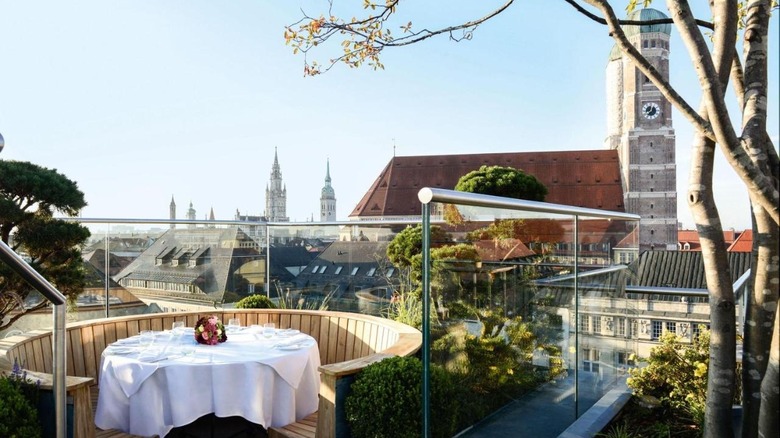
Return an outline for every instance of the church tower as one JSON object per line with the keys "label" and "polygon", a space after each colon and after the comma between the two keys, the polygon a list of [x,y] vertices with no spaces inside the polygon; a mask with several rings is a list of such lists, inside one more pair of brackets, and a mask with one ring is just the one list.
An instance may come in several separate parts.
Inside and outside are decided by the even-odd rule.
{"label": "church tower", "polygon": [[286,215],[286,186],[283,185],[282,176],[278,160],[277,151],[275,147],[275,154],[271,174],[270,181],[266,189],[266,204],[265,215],[268,221],[285,222],[290,220]]}
{"label": "church tower", "polygon": [[336,221],[336,201],[335,192],[331,184],[331,179],[329,171],[329,161],[328,159],[326,170],[325,184],[322,189],[320,201],[321,209],[320,221]]}
{"label": "church tower", "polygon": [[[677,211],[675,135],[672,125],[672,106],[643,73],[615,46],[610,55],[606,71],[607,113],[608,135],[605,142],[605,147],[617,150],[620,161],[625,208],[627,212],[640,215],[640,251],[658,249],[677,250]],[[669,80],[669,47],[671,28],[670,23],[639,26],[624,26],[624,30],[631,43],[646,57],[665,79]],[[627,19],[643,21],[668,18],[658,10],[648,8],[634,11]]]}
{"label": "church tower", "polygon": [[[176,220],[176,206],[173,195],[169,206],[169,218],[172,220]],[[171,223],[170,225],[170,229],[174,229],[175,228],[175,224]]]}
{"label": "church tower", "polygon": [[[186,217],[189,220],[195,220],[196,218],[196,211],[193,206],[192,202],[190,202]],[[195,224],[188,224],[188,228],[195,228]]]}

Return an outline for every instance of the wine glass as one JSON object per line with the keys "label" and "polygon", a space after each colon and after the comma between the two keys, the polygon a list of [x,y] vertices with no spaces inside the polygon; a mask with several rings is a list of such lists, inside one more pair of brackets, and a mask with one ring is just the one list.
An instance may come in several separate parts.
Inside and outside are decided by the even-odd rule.
{"label": "wine glass", "polygon": [[231,318],[228,320],[227,331],[230,332],[235,332],[239,330],[241,326],[240,319],[238,318]]}
{"label": "wine glass", "polygon": [[172,324],[172,330],[175,334],[179,334],[184,331],[183,330],[185,327],[185,322],[183,321],[174,321]]}
{"label": "wine glass", "polygon": [[148,347],[153,343],[154,339],[154,332],[151,330],[142,330],[140,333],[140,345],[143,347]]}
{"label": "wine glass", "polygon": [[275,332],[275,324],[273,323],[267,323],[263,324],[263,331],[262,333],[264,337],[268,339],[274,336]]}

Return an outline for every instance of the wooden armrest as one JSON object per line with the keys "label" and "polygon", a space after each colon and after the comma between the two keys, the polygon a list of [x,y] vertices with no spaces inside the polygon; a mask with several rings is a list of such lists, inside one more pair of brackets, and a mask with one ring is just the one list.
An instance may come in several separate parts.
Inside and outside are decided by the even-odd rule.
{"label": "wooden armrest", "polygon": [[395,356],[391,354],[380,353],[376,353],[368,356],[347,361],[320,366],[318,371],[327,376],[331,376],[337,378],[355,374],[359,372],[368,365],[378,362],[386,358]]}

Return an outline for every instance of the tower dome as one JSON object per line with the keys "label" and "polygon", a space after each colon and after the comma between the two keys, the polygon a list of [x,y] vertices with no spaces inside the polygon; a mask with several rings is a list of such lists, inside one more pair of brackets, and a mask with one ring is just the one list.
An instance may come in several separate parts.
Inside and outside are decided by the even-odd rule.
{"label": "tower dome", "polygon": [[[633,25],[629,26],[623,26],[626,36],[630,38],[631,37],[641,33],[664,33],[670,36],[671,32],[671,23],[665,23],[663,24],[657,24],[637,26]],[[643,8],[645,9],[634,10],[627,18],[627,20],[638,21],[649,21],[669,18],[663,13],[655,9],[649,8]]]}
{"label": "tower dome", "polygon": [[[627,38],[630,38],[643,33],[663,33],[670,36],[672,27],[670,23],[663,24],[641,25],[642,26],[630,25],[623,25],[622,27]],[[664,19],[669,19],[665,14],[655,9],[649,8],[635,10],[625,19],[633,21],[646,21]],[[609,62],[618,60],[622,58],[622,51],[616,43],[611,50],[608,59]]]}

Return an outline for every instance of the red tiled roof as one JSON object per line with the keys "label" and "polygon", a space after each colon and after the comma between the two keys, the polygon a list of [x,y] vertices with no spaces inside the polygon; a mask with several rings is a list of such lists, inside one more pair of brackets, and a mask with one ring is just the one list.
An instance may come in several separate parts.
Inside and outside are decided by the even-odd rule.
{"label": "red tiled roof", "polygon": [[[746,230],[740,233],[739,233],[734,230],[724,230],[723,232],[725,244],[729,246],[727,251],[740,252],[750,252],[752,248],[752,230]],[[700,239],[697,230],[678,230],[678,242],[682,251],[701,251]],[[746,247],[744,244],[737,245],[737,242],[744,238],[748,242]],[[684,247],[688,243],[688,248]]]}
{"label": "red tiled roof", "polygon": [[753,235],[752,230],[748,229],[739,234],[739,235],[728,248],[728,252],[752,252],[752,247]]}
{"label": "red tiled roof", "polygon": [[401,216],[420,216],[421,205],[417,197],[418,191],[424,187],[453,189],[459,178],[483,165],[498,165],[516,168],[534,176],[548,188],[547,202],[574,206],[624,212],[623,195],[618,157],[616,150],[586,150],[582,151],[503,153],[393,157],[351,213],[351,218]]}
{"label": "red tiled roof", "polygon": [[533,255],[536,253],[529,249],[524,243],[517,239],[499,239],[501,240],[491,241],[484,240],[473,242],[479,256],[482,261],[498,261],[513,260]]}

